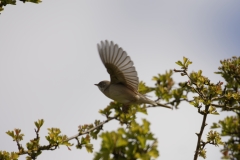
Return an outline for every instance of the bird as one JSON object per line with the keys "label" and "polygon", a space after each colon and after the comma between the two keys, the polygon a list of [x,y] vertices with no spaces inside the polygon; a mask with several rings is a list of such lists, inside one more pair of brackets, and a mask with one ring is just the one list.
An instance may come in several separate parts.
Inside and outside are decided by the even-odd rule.
{"label": "bird", "polygon": [[106,80],[101,81],[97,84],[95,84],[103,94],[109,98],[122,104],[126,106],[137,104],[148,104],[156,106],[158,103],[149,99],[145,96],[139,93],[138,90],[139,80],[138,75],[133,62],[131,59],[123,49],[113,42],[114,41],[109,42],[106,40],[104,41],[106,42],[102,41],[97,45],[99,55],[102,62],[110,76],[110,81]]}

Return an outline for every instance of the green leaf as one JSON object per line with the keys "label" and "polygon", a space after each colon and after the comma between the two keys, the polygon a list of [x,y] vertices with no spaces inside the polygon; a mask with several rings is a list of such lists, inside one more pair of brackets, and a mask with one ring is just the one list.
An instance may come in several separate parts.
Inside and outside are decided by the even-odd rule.
{"label": "green leaf", "polygon": [[127,146],[128,143],[129,142],[121,137],[119,137],[116,143],[116,147],[120,147]]}
{"label": "green leaf", "polygon": [[7,134],[13,138],[14,138],[14,132],[12,131],[7,131],[6,134]]}
{"label": "green leaf", "polygon": [[146,142],[146,138],[141,136],[137,136],[138,141],[139,141],[142,148],[145,148]]}
{"label": "green leaf", "polygon": [[179,61],[175,62],[175,63],[182,67],[184,66],[182,62],[180,61]]}
{"label": "green leaf", "polygon": [[206,159],[206,151],[207,150],[204,149],[200,150],[199,155],[201,157],[205,159]]}
{"label": "green leaf", "polygon": [[154,158],[157,158],[159,155],[159,153],[157,149],[153,149],[149,151],[148,154]]}
{"label": "green leaf", "polygon": [[202,74],[202,70],[199,70],[198,73],[199,78]]}
{"label": "green leaf", "polygon": [[183,64],[185,65],[188,60],[188,58],[184,57],[183,58]]}
{"label": "green leaf", "polygon": [[93,152],[93,145],[91,144],[86,144],[85,147],[88,152],[91,153]]}
{"label": "green leaf", "polygon": [[191,61],[187,61],[186,66],[187,67],[191,64],[193,63]]}

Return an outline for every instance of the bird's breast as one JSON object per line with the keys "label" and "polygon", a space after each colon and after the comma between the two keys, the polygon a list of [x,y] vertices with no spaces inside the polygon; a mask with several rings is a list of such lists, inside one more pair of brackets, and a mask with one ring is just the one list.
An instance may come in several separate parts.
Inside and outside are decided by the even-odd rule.
{"label": "bird's breast", "polygon": [[110,98],[111,99],[124,104],[128,103],[132,103],[136,102],[139,98],[139,96],[131,90],[123,85],[121,84],[110,84],[108,88],[104,91],[106,96]]}

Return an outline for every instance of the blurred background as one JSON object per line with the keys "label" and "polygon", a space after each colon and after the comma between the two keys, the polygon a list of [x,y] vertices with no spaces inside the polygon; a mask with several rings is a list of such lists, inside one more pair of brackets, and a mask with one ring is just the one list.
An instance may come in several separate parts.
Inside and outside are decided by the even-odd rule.
{"label": "blurred background", "polygon": [[[104,120],[105,118],[97,112],[108,105],[111,100],[104,96],[94,84],[102,80],[108,80],[109,76],[98,55],[96,44],[103,40],[112,40],[125,50],[134,62],[140,79],[150,86],[154,86],[152,79],[153,75],[161,74],[170,69],[179,68],[175,63],[184,56],[190,59],[194,63],[190,66],[189,71],[203,69],[203,74],[215,83],[223,79],[214,73],[220,65],[220,60],[234,56],[240,56],[240,1],[224,1],[214,0],[192,1],[164,0],[160,1],[154,0],[150,1],[124,0],[119,1],[101,0],[85,1],[43,0],[41,4],[19,3],[15,6],[6,6],[0,17],[0,142],[0,150],[17,151],[17,146],[5,132],[19,127],[25,135],[23,144],[35,137],[34,122],[39,119],[44,119],[45,123],[40,133],[41,138],[41,144],[47,144],[45,136],[49,127],[59,127],[63,133],[69,136],[76,135],[79,125],[92,123],[96,119]],[[148,110],[148,115],[138,114],[138,120],[145,118],[151,122],[151,130],[159,140],[160,160],[193,159],[197,138],[195,133],[199,132],[202,119],[195,108],[187,103],[182,103],[178,110],[170,110],[163,108],[152,108]],[[93,154],[87,152],[85,148],[78,150],[73,147],[70,152],[65,146],[53,152],[45,151],[37,160],[55,159],[62,160],[93,159]],[[216,160],[221,158],[220,148],[207,144],[207,160]],[[204,131],[204,139],[212,123],[230,114],[226,112],[219,116],[209,115],[207,121],[208,125]],[[104,126],[104,131],[111,131],[121,127],[118,123],[112,121]],[[178,74],[174,74],[175,82],[187,81],[187,77],[182,77]],[[94,151],[99,151],[100,145],[100,139],[91,141],[94,145]],[[21,156],[20,160],[24,160],[26,156]]]}

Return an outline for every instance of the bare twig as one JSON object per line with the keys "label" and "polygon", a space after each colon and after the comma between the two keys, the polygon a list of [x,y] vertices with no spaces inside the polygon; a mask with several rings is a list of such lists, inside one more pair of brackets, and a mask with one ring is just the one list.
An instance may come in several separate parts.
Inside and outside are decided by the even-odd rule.
{"label": "bare twig", "polygon": [[220,96],[218,97],[214,97],[210,100],[214,101],[217,101],[225,97],[226,96]]}
{"label": "bare twig", "polygon": [[21,143],[20,145],[19,140],[16,140],[16,141],[18,148],[19,152],[21,152],[22,148]]}
{"label": "bare twig", "polygon": [[197,133],[195,134],[199,137],[198,138],[197,144],[194,156],[194,160],[197,160],[199,152],[201,146],[200,142],[201,144],[201,139],[204,129],[207,124],[206,123],[207,114],[208,114],[209,105],[207,106],[205,106],[205,111],[203,117],[201,128],[199,133]]}
{"label": "bare twig", "polygon": [[225,105],[211,104],[213,106],[224,109],[231,110],[235,110],[233,109],[240,110],[240,106],[236,107],[230,107],[225,104]]}
{"label": "bare twig", "polygon": [[165,104],[162,104],[157,102],[156,101],[157,105],[150,105],[145,108],[156,107],[160,106],[165,108],[172,109],[172,107]]}

